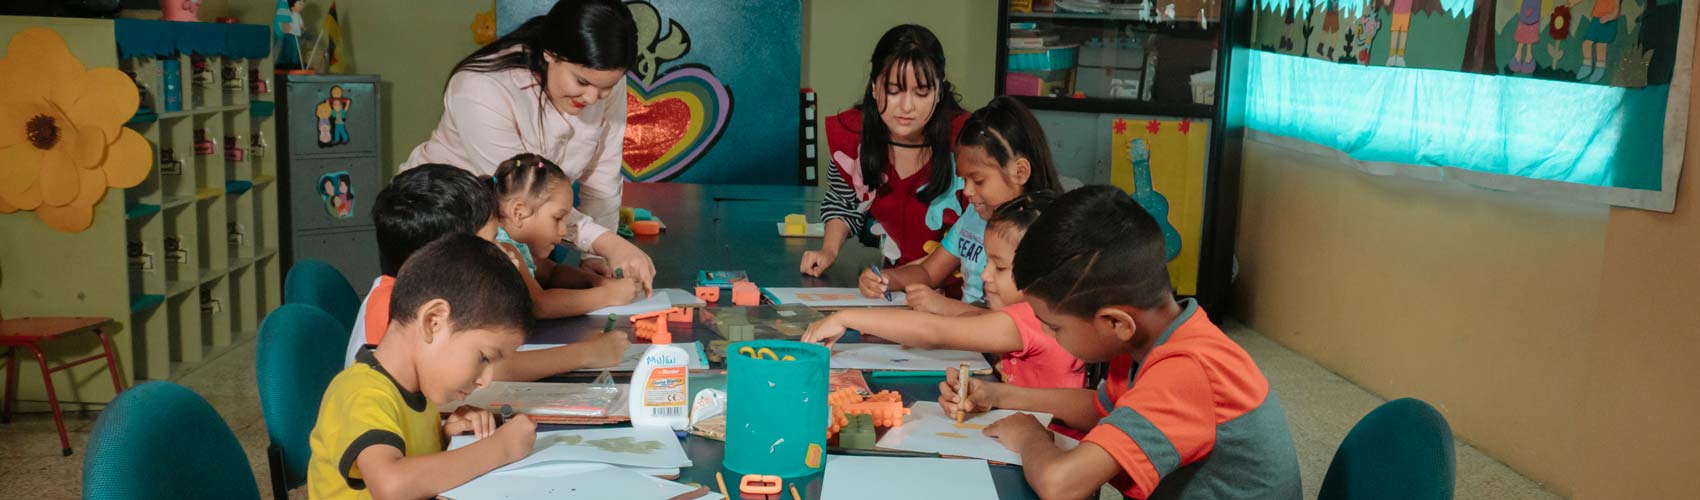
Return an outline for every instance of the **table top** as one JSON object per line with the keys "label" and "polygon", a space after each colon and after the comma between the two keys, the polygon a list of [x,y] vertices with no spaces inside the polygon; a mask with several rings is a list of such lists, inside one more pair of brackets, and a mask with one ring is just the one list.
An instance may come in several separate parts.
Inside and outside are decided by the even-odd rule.
{"label": "table top", "polygon": [[[693,288],[698,270],[744,270],[758,286],[853,287],[862,267],[878,261],[878,252],[848,240],[835,264],[818,279],[797,272],[803,251],[820,248],[820,238],[781,238],[774,225],[789,213],[802,213],[817,222],[820,191],[814,187],[627,183],[625,187],[624,206],[646,208],[666,223],[668,229],[659,236],[634,238],[634,242],[650,255],[657,268],[656,288]],[[724,442],[692,435],[682,440],[685,451],[695,466],[682,469],[678,482],[693,482],[716,489],[715,472],[721,472],[730,488],[735,489],[739,475],[722,467]],[[542,321],[527,343],[569,343],[601,330],[603,318],[581,318]],[[870,389],[900,391],[906,405],[919,401],[938,400],[938,379],[916,378],[912,379],[868,377]],[[1038,497],[1028,486],[1019,466],[991,465],[991,474],[1001,499],[1034,499]],[[695,323],[688,329],[671,324],[675,342],[720,340],[716,333]],[[822,473],[796,481],[797,489],[806,499],[819,499],[823,477]],[[539,431],[586,428],[582,426],[548,425],[539,425]],[[616,378],[629,383],[629,375]]]}
{"label": "table top", "polygon": [[100,317],[23,317],[0,320],[0,344],[9,341],[36,341],[76,332],[103,325],[112,321],[110,318]]}

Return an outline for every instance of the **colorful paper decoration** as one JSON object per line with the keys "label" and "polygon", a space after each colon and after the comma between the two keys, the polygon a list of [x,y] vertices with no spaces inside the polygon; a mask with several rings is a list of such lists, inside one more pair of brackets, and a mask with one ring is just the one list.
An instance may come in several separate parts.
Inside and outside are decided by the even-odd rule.
{"label": "colorful paper decoration", "polygon": [[1122,189],[1158,218],[1170,247],[1169,275],[1177,293],[1184,296],[1196,293],[1204,207],[1204,166],[1208,151],[1209,124],[1183,120],[1140,120],[1116,119],[1112,125],[1111,184]]}
{"label": "colorful paper decoration", "polygon": [[134,82],[118,68],[87,68],[71,53],[61,34],[46,28],[29,28],[12,37],[0,65],[0,213],[35,211],[38,218],[51,227],[64,232],[81,232],[93,222],[93,208],[105,195],[108,188],[129,188],[145,180],[154,152],[143,137],[122,125],[136,112],[140,100]]}

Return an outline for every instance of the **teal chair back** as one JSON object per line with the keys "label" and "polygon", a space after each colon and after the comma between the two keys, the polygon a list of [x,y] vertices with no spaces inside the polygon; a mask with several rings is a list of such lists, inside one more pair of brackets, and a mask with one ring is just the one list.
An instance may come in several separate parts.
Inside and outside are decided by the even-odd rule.
{"label": "teal chair back", "polygon": [[100,414],[93,428],[83,457],[82,486],[84,500],[172,500],[188,498],[213,498],[239,500],[258,500],[260,496],[246,453],[228,426],[206,400],[188,389],[170,382],[151,381],[136,386],[118,395]]}
{"label": "teal chair back", "polygon": [[256,377],[263,414],[273,450],[271,454],[274,492],[293,488],[305,482],[309,453],[309,437],[316,420],[323,395],[331,381],[344,368],[346,343],[350,332],[324,311],[306,304],[286,304],[269,313],[261,323],[256,354]]}
{"label": "teal chair back", "polygon": [[1436,409],[1421,400],[1405,398],[1386,402],[1368,414],[1353,427],[1337,451],[1322,483],[1318,500],[1450,500],[1454,498],[1455,457],[1453,436],[1445,419]]}
{"label": "teal chair back", "polygon": [[346,278],[334,267],[322,261],[314,259],[304,259],[295,262],[290,268],[285,279],[284,290],[284,303],[293,304],[309,304],[321,309],[343,324],[345,333],[350,332],[357,315],[361,300]]}

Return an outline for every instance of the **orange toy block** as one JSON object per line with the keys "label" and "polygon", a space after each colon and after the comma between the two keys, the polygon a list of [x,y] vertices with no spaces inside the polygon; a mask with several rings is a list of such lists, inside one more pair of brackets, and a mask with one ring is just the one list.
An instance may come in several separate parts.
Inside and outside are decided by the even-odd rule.
{"label": "orange toy block", "polygon": [[668,315],[668,322],[675,323],[690,323],[694,322],[694,308],[674,308],[677,312]]}
{"label": "orange toy block", "polygon": [[633,222],[630,226],[635,235],[644,236],[650,236],[659,235],[661,231],[660,222],[653,220],[640,220]]}
{"label": "orange toy block", "polygon": [[683,314],[683,310],[679,308],[672,308],[664,310],[637,315],[630,317],[634,327],[634,332],[639,339],[648,340],[652,343],[659,344],[666,344],[671,343],[672,337],[666,326],[668,317],[677,314]]}
{"label": "orange toy block", "polygon": [[772,475],[763,475],[749,474],[742,477],[739,488],[741,493],[752,495],[777,495],[782,489],[783,482],[780,477]]}
{"label": "orange toy block", "polygon": [[833,411],[833,417],[829,424],[829,436],[848,424],[847,415],[866,414],[873,418],[875,427],[892,427],[901,426],[903,416],[910,414],[911,410],[903,406],[901,394],[890,390],[883,391],[866,398],[862,397],[854,388],[841,388],[828,395],[829,404]]}
{"label": "orange toy block", "polygon": [[695,290],[695,294],[698,298],[711,305],[715,304],[719,302],[721,288],[714,286],[698,286]]}
{"label": "orange toy block", "polygon": [[738,282],[733,284],[732,291],[732,297],[735,306],[755,306],[759,305],[760,299],[760,294],[759,289],[753,282]]}

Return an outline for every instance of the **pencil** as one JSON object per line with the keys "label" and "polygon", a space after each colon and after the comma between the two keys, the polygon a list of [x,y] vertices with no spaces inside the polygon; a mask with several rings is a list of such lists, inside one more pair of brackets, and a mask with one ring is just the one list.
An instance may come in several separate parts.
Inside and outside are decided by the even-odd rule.
{"label": "pencil", "polygon": [[796,487],[794,483],[790,485],[790,489],[794,500],[801,500],[801,498]]}
{"label": "pencil", "polygon": [[965,414],[964,407],[967,401],[967,395],[969,366],[967,362],[961,362],[959,366],[958,401],[958,405],[956,409],[955,416],[956,421],[960,423],[964,420]]}
{"label": "pencil", "polygon": [[730,499],[723,477],[722,473],[718,470],[716,473],[716,479],[721,493],[723,497]]}

